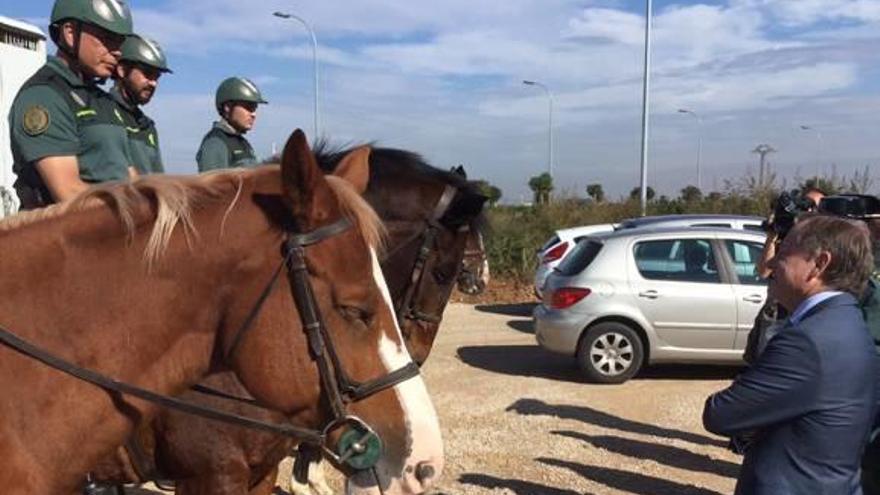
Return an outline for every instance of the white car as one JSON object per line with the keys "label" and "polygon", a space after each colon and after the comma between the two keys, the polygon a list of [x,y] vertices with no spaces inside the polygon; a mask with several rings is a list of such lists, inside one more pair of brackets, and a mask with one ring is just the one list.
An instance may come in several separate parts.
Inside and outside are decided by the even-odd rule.
{"label": "white car", "polygon": [[663,215],[631,218],[621,221],[614,229],[619,230],[638,228],[694,227],[707,227],[728,228],[760,232],[764,232],[762,226],[763,218],[756,216],[717,214],[682,214],[678,215]]}
{"label": "white car", "polygon": [[549,275],[571,249],[576,245],[578,241],[588,236],[602,233],[613,232],[618,225],[609,223],[584,226],[558,230],[554,234],[549,240],[536,251],[538,262],[534,284],[534,291],[538,298],[542,298],[543,287]]}

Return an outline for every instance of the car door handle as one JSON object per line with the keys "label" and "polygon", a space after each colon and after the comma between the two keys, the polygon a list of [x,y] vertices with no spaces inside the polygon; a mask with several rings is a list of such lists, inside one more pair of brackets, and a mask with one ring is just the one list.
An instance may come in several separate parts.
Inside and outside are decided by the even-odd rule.
{"label": "car door handle", "polygon": [[656,299],[660,296],[659,295],[658,291],[654,290],[649,290],[638,293],[638,296],[641,297],[649,299]]}
{"label": "car door handle", "polygon": [[759,304],[764,302],[764,297],[760,295],[750,295],[743,298],[744,301]]}

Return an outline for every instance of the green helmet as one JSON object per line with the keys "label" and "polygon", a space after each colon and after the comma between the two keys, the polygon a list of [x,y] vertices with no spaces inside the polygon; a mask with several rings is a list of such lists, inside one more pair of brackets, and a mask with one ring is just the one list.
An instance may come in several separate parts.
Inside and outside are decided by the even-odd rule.
{"label": "green helmet", "polygon": [[73,19],[92,24],[111,32],[120,35],[127,36],[132,34],[133,24],[130,9],[124,0],[56,0],[51,15],[50,25],[55,25],[67,19]]}
{"label": "green helmet", "polygon": [[262,96],[255,84],[249,80],[241,77],[230,77],[223,81],[219,86],[216,93],[215,104],[218,111],[222,113],[222,104],[232,101],[237,101],[259,103],[263,104],[268,103]]}
{"label": "green helmet", "polygon": [[172,73],[171,69],[168,67],[166,58],[162,49],[155,41],[135,35],[132,35],[127,37],[121,48],[121,61],[131,62],[155,68],[163,72]]}

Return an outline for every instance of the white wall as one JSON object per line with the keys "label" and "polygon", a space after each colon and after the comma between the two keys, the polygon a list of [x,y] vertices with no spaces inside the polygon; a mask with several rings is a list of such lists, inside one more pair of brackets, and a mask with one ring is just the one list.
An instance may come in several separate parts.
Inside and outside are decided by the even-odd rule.
{"label": "white wall", "polygon": [[[8,120],[8,115],[13,101],[22,84],[46,62],[46,42],[44,37],[39,43],[37,51],[25,49],[0,42],[0,186],[10,192],[13,199],[17,201],[12,185],[15,179],[12,169],[12,160]],[[0,17],[0,25],[12,26],[19,29],[26,28],[30,31],[41,33],[37,28],[20,22]],[[0,218],[17,210],[17,204],[11,207],[7,204],[4,209],[4,193],[0,190]]]}

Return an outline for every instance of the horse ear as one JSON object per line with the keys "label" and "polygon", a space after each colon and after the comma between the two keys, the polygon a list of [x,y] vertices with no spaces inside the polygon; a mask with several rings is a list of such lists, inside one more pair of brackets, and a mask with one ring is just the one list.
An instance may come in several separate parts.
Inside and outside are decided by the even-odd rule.
{"label": "horse ear", "polygon": [[314,216],[315,197],[323,180],[323,175],[318,166],[314,156],[309,148],[305,134],[300,129],[296,129],[289,138],[284,148],[281,159],[282,192],[285,200],[291,208],[295,216],[310,218]]}
{"label": "horse ear", "polygon": [[372,149],[368,146],[363,146],[349,152],[340,162],[333,174],[351,183],[358,193],[363,194],[366,190],[369,179],[369,160]]}

